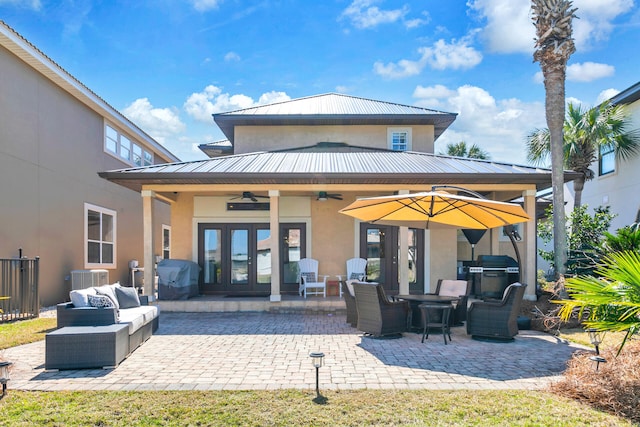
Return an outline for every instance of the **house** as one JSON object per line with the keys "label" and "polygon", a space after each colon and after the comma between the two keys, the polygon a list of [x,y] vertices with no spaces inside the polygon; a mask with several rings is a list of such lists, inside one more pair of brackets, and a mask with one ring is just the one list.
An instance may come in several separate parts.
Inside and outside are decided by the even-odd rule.
{"label": "house", "polygon": [[[130,283],[129,260],[142,260],[144,252],[143,231],[143,199],[139,194],[99,178],[98,171],[159,164],[180,160],[7,25],[0,21],[0,165],[0,257],[9,258],[17,256],[20,247],[26,257],[40,256],[40,302],[46,306],[67,300],[71,285],[70,272],[74,270],[103,269],[108,270],[110,282]],[[156,239],[146,240],[154,243],[147,251],[157,256],[163,253],[163,235],[167,243],[171,229],[169,204],[153,199],[145,211],[153,211],[153,230],[147,231]]]}
{"label": "house", "polygon": [[[171,203],[172,256],[197,262],[203,269],[201,293],[217,295],[268,295],[273,303],[281,301],[283,295],[298,295],[296,261],[304,256],[319,259],[319,274],[333,275],[345,274],[345,261],[355,256],[369,259],[368,280],[381,282],[390,294],[433,291],[438,278],[456,277],[458,260],[469,245],[458,242],[458,231],[450,228],[416,229],[363,223],[337,212],[359,197],[427,191],[434,185],[456,185],[485,194],[489,198],[504,201],[522,196],[525,210],[533,220],[521,225],[522,281],[534,284],[536,280],[535,197],[537,190],[551,186],[550,170],[503,163],[438,155],[434,154],[434,142],[456,118],[455,114],[334,93],[330,93],[213,115],[213,119],[228,139],[211,147],[212,159],[107,171],[100,174],[105,179],[141,193],[146,202],[160,198]],[[502,235],[502,230],[490,230],[483,239],[484,253],[513,255],[512,245]],[[155,227],[150,210],[144,210],[145,230]],[[146,292],[151,292],[151,271],[145,271]],[[147,250],[144,259],[147,266],[155,254]],[[527,288],[529,298],[534,298],[535,286]]]}
{"label": "house", "polygon": [[[613,151],[600,151],[595,178],[585,184],[582,196],[582,203],[589,206],[590,210],[599,206],[611,206],[611,212],[618,215],[613,219],[610,229],[614,231],[624,226],[630,225],[635,222],[640,222],[640,199],[638,195],[640,191],[640,155],[626,160],[616,159]],[[640,81],[610,99],[610,103],[626,105],[630,115],[630,129],[640,129]]]}

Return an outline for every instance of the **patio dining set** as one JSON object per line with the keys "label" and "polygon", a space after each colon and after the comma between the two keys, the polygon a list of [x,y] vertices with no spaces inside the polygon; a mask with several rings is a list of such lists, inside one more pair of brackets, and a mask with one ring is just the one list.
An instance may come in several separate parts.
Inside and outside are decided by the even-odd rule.
{"label": "patio dining set", "polygon": [[[518,333],[517,320],[526,285],[516,282],[506,287],[501,299],[474,300],[469,304],[471,281],[442,279],[438,281],[435,293],[387,296],[382,284],[366,281],[366,260],[361,258],[353,258],[347,261],[347,271],[346,280],[341,281],[340,295],[344,297],[347,313],[346,322],[371,337],[399,337],[406,332],[422,332],[422,342],[428,339],[430,330],[436,328],[441,331],[445,344],[451,341],[451,326],[461,326],[466,322],[466,333],[477,339],[509,341]],[[300,271],[300,293],[306,295],[309,288],[314,288],[315,292],[309,294],[326,294],[325,282],[317,282],[317,260],[303,259],[299,261]]]}

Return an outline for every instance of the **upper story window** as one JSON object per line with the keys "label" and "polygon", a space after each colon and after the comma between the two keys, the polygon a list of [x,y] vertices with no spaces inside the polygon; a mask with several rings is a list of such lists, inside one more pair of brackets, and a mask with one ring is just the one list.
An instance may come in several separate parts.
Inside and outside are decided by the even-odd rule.
{"label": "upper story window", "polygon": [[116,268],[116,223],[117,215],[116,211],[98,206],[85,203],[84,208],[85,228],[84,226],[85,238],[85,268]]}
{"label": "upper story window", "polygon": [[601,146],[599,156],[599,175],[605,175],[611,173],[615,171],[615,155],[613,146]]}
{"label": "upper story window", "polygon": [[105,151],[134,166],[147,166],[153,164],[153,154],[142,147],[125,136],[109,125],[105,125]]}
{"label": "upper story window", "polygon": [[412,148],[412,135],[411,128],[388,128],[387,132],[388,140],[388,149],[396,151],[410,151]]}

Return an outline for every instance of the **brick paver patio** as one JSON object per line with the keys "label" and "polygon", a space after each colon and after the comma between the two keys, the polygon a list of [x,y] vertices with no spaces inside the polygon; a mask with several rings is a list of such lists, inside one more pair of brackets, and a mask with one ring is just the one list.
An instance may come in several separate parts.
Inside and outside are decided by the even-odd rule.
{"label": "brick paver patio", "polygon": [[320,388],[341,390],[354,389],[541,389],[559,377],[574,352],[584,348],[564,342],[550,335],[532,331],[521,331],[514,342],[502,343],[476,341],[467,336],[464,327],[452,328],[452,343],[445,345],[440,334],[434,334],[422,345],[421,334],[409,333],[398,339],[372,339],[346,324],[344,314],[278,314],[247,312],[241,313],[162,313],[158,333],[141,346],[115,369],[75,370],[52,372],[44,371],[44,341],[5,350],[4,356],[14,363],[9,389],[37,390],[200,390],[315,389],[315,372],[308,354],[313,351],[325,352],[325,366],[320,369]]}

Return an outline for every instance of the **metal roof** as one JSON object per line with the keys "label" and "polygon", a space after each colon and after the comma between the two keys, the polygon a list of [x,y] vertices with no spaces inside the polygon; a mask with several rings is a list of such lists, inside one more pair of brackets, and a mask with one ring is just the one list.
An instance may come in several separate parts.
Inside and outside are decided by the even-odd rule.
{"label": "metal roof", "polygon": [[[521,183],[536,184],[538,189],[548,187],[551,183],[551,171],[547,169],[474,159],[446,156],[427,153],[380,150],[349,146],[345,144],[319,144],[311,147],[268,152],[259,152],[219,157],[211,159],[102,172],[101,177],[139,191],[144,184],[359,184],[465,184],[490,184]],[[570,180],[575,178],[575,172],[566,172],[565,179]]]}
{"label": "metal roof", "polygon": [[637,83],[622,91],[618,94],[612,97],[610,100],[612,104],[629,104],[634,102],[640,99],[640,82]]}
{"label": "metal roof", "polygon": [[388,102],[380,101],[334,93],[328,93],[260,106],[212,115],[213,119],[230,141],[234,142],[234,126],[273,125],[379,125],[397,126],[418,125],[434,125],[436,140],[455,119],[458,114]]}

